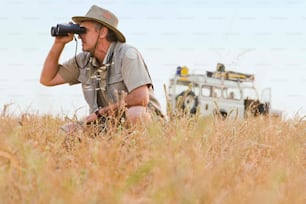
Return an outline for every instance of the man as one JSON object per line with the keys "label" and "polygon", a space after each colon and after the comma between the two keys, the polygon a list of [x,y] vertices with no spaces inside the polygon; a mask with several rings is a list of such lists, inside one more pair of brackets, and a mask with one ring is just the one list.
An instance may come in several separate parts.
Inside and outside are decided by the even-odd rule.
{"label": "man", "polygon": [[48,86],[53,86],[68,83],[71,85],[81,83],[84,96],[89,106],[89,114],[86,118],[86,123],[90,123],[95,121],[102,116],[117,115],[123,110],[123,114],[126,120],[130,124],[134,124],[140,121],[150,120],[153,114],[161,114],[160,104],[156,99],[154,95],[152,82],[146,66],[139,52],[133,47],[125,43],[125,36],[117,29],[118,19],[114,14],[107,10],[94,5],[89,10],[85,16],[76,16],[71,18],[74,22],[85,28],[86,32],[78,35],[82,42],[82,47],[83,51],[74,57],[62,64],[58,63],[61,54],[66,44],[73,40],[73,33],[63,37],[56,37],[53,45],[44,63],[40,79],[41,84]]}

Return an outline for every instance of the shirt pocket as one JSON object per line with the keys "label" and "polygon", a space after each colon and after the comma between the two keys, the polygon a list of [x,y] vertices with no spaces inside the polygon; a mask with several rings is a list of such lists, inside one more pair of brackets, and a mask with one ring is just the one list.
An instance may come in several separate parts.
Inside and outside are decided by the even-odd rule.
{"label": "shirt pocket", "polygon": [[107,89],[109,97],[114,101],[116,101],[123,96],[123,92],[126,93],[127,93],[127,89],[125,85],[121,74],[113,74],[113,75],[109,77],[108,84],[108,89]]}

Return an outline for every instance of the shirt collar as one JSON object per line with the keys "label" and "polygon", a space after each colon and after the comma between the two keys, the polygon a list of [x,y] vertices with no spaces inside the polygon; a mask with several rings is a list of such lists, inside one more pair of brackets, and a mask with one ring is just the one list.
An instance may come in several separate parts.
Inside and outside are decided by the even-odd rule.
{"label": "shirt collar", "polygon": [[[106,64],[109,60],[109,59],[113,53],[113,52],[116,42],[112,42],[109,47],[103,61],[103,64]],[[95,67],[99,67],[101,66],[96,58],[92,56],[90,60],[92,65]]]}

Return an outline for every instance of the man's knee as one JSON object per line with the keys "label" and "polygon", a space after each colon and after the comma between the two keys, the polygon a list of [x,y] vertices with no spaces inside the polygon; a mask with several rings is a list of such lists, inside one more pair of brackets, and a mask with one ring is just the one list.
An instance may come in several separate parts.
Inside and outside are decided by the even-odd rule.
{"label": "man's knee", "polygon": [[128,122],[133,124],[141,122],[147,122],[151,120],[151,115],[148,111],[146,107],[142,106],[134,106],[129,108],[128,108],[125,114],[126,118]]}

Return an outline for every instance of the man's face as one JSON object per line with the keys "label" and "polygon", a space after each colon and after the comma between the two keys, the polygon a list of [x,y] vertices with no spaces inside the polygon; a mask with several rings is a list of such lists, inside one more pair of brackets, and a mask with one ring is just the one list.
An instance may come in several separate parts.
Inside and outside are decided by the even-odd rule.
{"label": "man's face", "polygon": [[98,39],[99,32],[96,27],[96,24],[92,22],[88,21],[84,21],[79,25],[86,28],[86,33],[82,34],[79,34],[79,37],[82,41],[82,50],[85,51],[89,52],[93,52]]}

